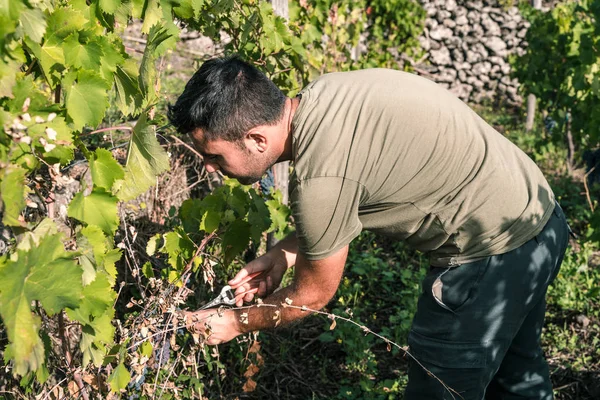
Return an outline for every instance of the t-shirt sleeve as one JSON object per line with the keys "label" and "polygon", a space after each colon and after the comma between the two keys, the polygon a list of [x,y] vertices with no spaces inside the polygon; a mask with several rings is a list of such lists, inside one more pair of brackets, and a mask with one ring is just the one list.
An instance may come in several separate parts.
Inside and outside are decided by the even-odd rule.
{"label": "t-shirt sleeve", "polygon": [[290,194],[291,205],[296,227],[296,234],[299,240],[300,251],[309,260],[318,260],[328,257],[349,243],[360,234],[362,227],[358,214],[359,203],[364,190],[363,186],[356,182],[338,177],[320,177],[301,181],[296,184]]}

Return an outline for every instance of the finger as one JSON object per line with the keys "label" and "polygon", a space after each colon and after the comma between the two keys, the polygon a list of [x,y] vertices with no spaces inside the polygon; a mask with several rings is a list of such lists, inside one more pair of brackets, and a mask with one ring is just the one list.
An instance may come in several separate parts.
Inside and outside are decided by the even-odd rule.
{"label": "finger", "polygon": [[235,294],[236,296],[252,289],[252,286],[249,284],[244,284],[240,286],[238,286],[235,290]]}
{"label": "finger", "polygon": [[273,281],[271,277],[272,276],[267,276],[266,280],[266,284],[268,293],[271,293],[273,290]]}
{"label": "finger", "polygon": [[245,294],[244,299],[245,302],[250,302],[252,301],[254,297],[254,293],[249,292]]}
{"label": "finger", "polygon": [[231,287],[236,287],[244,281],[248,276],[253,274],[262,272],[268,269],[269,265],[265,262],[260,262],[257,260],[249,263],[236,274],[233,279],[231,279],[228,283]]}
{"label": "finger", "polygon": [[257,294],[260,297],[265,297],[266,295],[267,285],[266,281],[260,281]]}
{"label": "finger", "polygon": [[241,280],[241,281],[237,283],[239,285],[251,281],[263,273],[263,271],[258,271],[260,272],[255,272],[250,274],[246,277]]}
{"label": "finger", "polygon": [[252,288],[247,291],[239,292],[241,293],[236,293],[235,297],[236,299],[236,304],[238,307],[242,305],[244,301],[248,302],[252,300],[254,296],[254,295],[258,290],[258,288]]}

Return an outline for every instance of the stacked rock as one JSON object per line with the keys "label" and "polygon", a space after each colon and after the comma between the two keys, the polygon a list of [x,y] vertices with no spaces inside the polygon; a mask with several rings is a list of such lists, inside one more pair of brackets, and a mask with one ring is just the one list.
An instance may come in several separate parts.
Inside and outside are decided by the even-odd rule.
{"label": "stacked rock", "polygon": [[504,7],[496,1],[477,0],[473,1],[455,0],[420,0],[428,14],[423,35],[420,39],[421,44],[428,54],[428,64],[418,65],[416,71],[448,88],[465,101],[477,103],[487,100],[501,100],[510,105],[518,105],[523,101],[518,93],[518,81],[510,77],[511,69],[507,59],[511,54],[522,55],[527,45],[525,37],[529,24],[521,15],[517,7]]}

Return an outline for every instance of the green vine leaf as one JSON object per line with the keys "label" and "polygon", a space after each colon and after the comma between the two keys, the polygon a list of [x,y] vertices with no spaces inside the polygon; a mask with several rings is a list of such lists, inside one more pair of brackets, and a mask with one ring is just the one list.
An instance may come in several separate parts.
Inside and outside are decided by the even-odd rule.
{"label": "green vine leaf", "polygon": [[247,221],[241,220],[236,220],[229,226],[223,235],[223,242],[222,246],[224,250],[225,258],[225,263],[228,264],[238,255],[248,247],[250,241],[251,233],[250,225]]}
{"label": "green vine leaf", "polygon": [[94,72],[83,70],[76,75],[73,73],[68,75],[63,80],[63,84],[67,94],[66,102],[67,112],[69,116],[73,121],[73,125],[74,129],[79,131],[85,126],[96,126],[102,122],[105,112],[109,105],[108,98],[108,89],[106,81]]}
{"label": "green vine leaf", "polygon": [[165,150],[161,147],[156,138],[154,126],[148,125],[145,113],[139,119],[133,131],[131,138],[124,179],[116,181],[113,187],[113,191],[121,201],[130,201],[146,191],[152,186],[156,184],[156,177],[163,172],[167,171],[170,165],[168,156]]}
{"label": "green vine leaf", "polygon": [[69,317],[83,323],[91,323],[95,317],[99,317],[105,313],[107,309],[111,308],[116,297],[116,293],[113,291],[107,276],[103,273],[99,273],[94,280],[83,288],[83,297],[78,308],[68,310],[69,314]]}
{"label": "green vine leaf", "polygon": [[251,236],[254,243],[260,243],[262,233],[268,230],[272,223],[269,209],[262,198],[253,190],[250,191],[251,199],[251,206],[248,215],[248,221],[250,225]]}
{"label": "green vine leaf", "polygon": [[9,61],[0,63],[0,97],[14,97],[12,90],[16,82],[16,75],[19,69],[20,65],[17,61],[11,60],[7,60]]}
{"label": "green vine leaf", "polygon": [[10,343],[6,353],[15,360],[15,374],[22,376],[31,371],[37,370],[44,362],[44,347],[39,336],[40,318],[31,313],[31,303],[36,300],[40,302],[45,311],[52,316],[66,307],[75,308],[79,305],[82,292],[81,276],[82,272],[71,253],[65,251],[62,243],[63,237],[61,233],[43,237],[39,246],[28,251],[19,250],[0,268],[0,314],[5,325]]}
{"label": "green vine leaf", "polygon": [[30,191],[26,184],[26,179],[27,171],[21,167],[13,165],[9,165],[0,175],[1,182],[0,183],[2,203],[3,203],[3,213],[2,221],[5,225],[12,226],[23,226],[24,224],[21,214],[26,205],[25,198]]}
{"label": "green vine leaf", "polygon": [[98,148],[95,153],[94,158],[90,162],[90,168],[93,181],[95,185],[110,191],[115,181],[123,179],[125,174],[123,169],[119,163],[114,158],[111,152],[105,149]]}
{"label": "green vine leaf", "polygon": [[173,25],[166,27],[162,27],[156,24],[149,32],[148,40],[145,48],[140,67],[139,78],[139,86],[148,104],[154,103],[157,97],[155,87],[157,73],[155,64],[158,57],[170,47],[174,46],[179,33],[178,29]]}
{"label": "green vine leaf", "polygon": [[25,103],[28,102],[30,112],[36,112],[48,108],[49,102],[46,96],[41,91],[31,75],[25,76],[21,76],[17,76],[17,81],[12,91],[12,99],[8,103],[8,111],[15,114],[21,113]]}
{"label": "green vine leaf", "polygon": [[118,66],[115,73],[115,77],[116,105],[123,114],[128,115],[140,113],[143,102],[142,94],[139,87],[137,65],[133,60],[128,60],[122,65]]}
{"label": "green vine leaf", "polygon": [[119,219],[117,213],[117,198],[106,192],[99,190],[95,190],[88,196],[84,196],[82,192],[78,192],[70,203],[67,211],[67,215],[80,221],[88,225],[96,225],[102,229],[105,233],[112,236],[119,225]]}
{"label": "green vine leaf", "polygon": [[104,13],[111,15],[113,15],[118,8],[119,8],[121,4],[121,0],[100,0],[99,3],[100,7]]}
{"label": "green vine leaf", "polygon": [[37,43],[40,43],[45,33],[47,24],[43,12],[39,9],[25,9],[20,15],[19,20],[23,29],[24,33],[32,40]]}
{"label": "green vine leaf", "polygon": [[91,41],[88,43],[80,43],[80,36],[78,32],[75,32],[66,38],[63,44],[66,65],[92,70],[97,69],[103,55],[102,49],[98,43]]}
{"label": "green vine leaf", "polygon": [[[45,120],[42,122],[34,124],[28,129],[28,133],[35,142],[37,150],[47,162],[52,164],[57,163],[64,165],[73,159],[74,155],[73,150],[75,146],[73,144],[73,133],[66,123],[63,117],[54,117],[51,121]],[[56,146],[48,152],[40,142],[40,138],[50,144]]]}
{"label": "green vine leaf", "polygon": [[131,379],[131,375],[122,361],[115,369],[111,375],[108,379],[109,384],[112,392],[119,392],[127,387],[128,384]]}
{"label": "green vine leaf", "polygon": [[114,309],[110,308],[102,315],[93,319],[90,323],[82,326],[82,336],[80,344],[80,348],[83,354],[83,365],[88,365],[91,361],[97,368],[102,365],[107,353],[107,346],[114,342],[115,328],[112,324],[114,316]]}
{"label": "green vine leaf", "polygon": [[113,35],[109,35],[105,36],[94,37],[94,43],[98,44],[102,50],[101,65],[100,73],[103,79],[110,83],[114,82],[114,75],[117,71],[117,67],[123,64],[128,57],[118,37]]}
{"label": "green vine leaf", "polygon": [[149,341],[144,341],[140,346],[140,353],[141,355],[149,358],[152,356],[153,348],[152,343]]}
{"label": "green vine leaf", "polygon": [[58,229],[55,223],[52,219],[48,218],[44,218],[35,228],[33,231],[28,231],[23,234],[18,242],[17,246],[17,250],[28,251],[39,246],[42,239],[46,236],[53,235],[58,233]]}
{"label": "green vine leaf", "polygon": [[148,34],[151,28],[160,23],[163,15],[163,12],[159,0],[146,0],[144,3],[143,25],[141,30],[143,34],[144,33]]}
{"label": "green vine leaf", "polygon": [[273,195],[273,199],[269,200],[265,202],[269,210],[270,216],[272,223],[268,230],[270,232],[275,231],[279,232],[283,232],[287,226],[289,216],[291,215],[291,211],[288,206],[282,203],[281,192],[277,191]]}

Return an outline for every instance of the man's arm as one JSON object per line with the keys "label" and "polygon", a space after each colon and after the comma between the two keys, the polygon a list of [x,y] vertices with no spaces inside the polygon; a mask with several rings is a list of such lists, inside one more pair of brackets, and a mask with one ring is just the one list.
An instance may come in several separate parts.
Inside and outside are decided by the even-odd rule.
{"label": "man's arm", "polygon": [[[348,251],[348,245],[325,259],[313,261],[306,260],[301,253],[297,255],[293,280],[290,285],[274,293],[263,300],[264,303],[276,305],[278,308],[268,307],[253,307],[247,310],[248,316],[247,324],[240,324],[241,332],[247,332],[275,327],[278,323],[274,316],[279,310],[280,323],[288,323],[306,316],[307,312],[298,309],[280,306],[288,299],[292,300],[292,304],[299,307],[304,306],[310,309],[318,310],[324,307],[334,295],[341,280]],[[245,311],[237,310],[238,315]]]}
{"label": "man's arm", "polygon": [[[298,251],[298,240],[294,231],[284,239],[278,242],[270,251],[247,264],[244,268],[239,271],[233,279],[228,282],[230,286],[236,290],[236,294],[243,293],[248,293],[237,301],[237,306],[241,306],[244,301],[249,302],[253,300],[255,294],[260,297],[265,297],[270,294],[279,287],[283,276],[287,269],[295,264]],[[242,283],[248,276],[257,273],[261,273],[261,275],[252,279],[245,283]]]}
{"label": "man's arm", "polygon": [[[290,285],[274,293],[263,300],[264,304],[270,304],[275,306],[255,306],[242,310],[229,310],[224,312],[219,316],[215,310],[206,310],[194,313],[195,319],[199,321],[193,327],[204,332],[204,322],[210,327],[210,335],[207,339],[206,343],[211,345],[226,342],[243,333],[275,327],[280,323],[288,323],[308,315],[306,311],[298,309],[280,306],[288,299],[292,300],[292,304],[318,310],[325,306],[334,295],[341,279],[348,251],[348,245],[323,260],[309,261],[299,253],[296,258],[294,279]],[[242,313],[248,313],[247,317],[242,318]]]}

